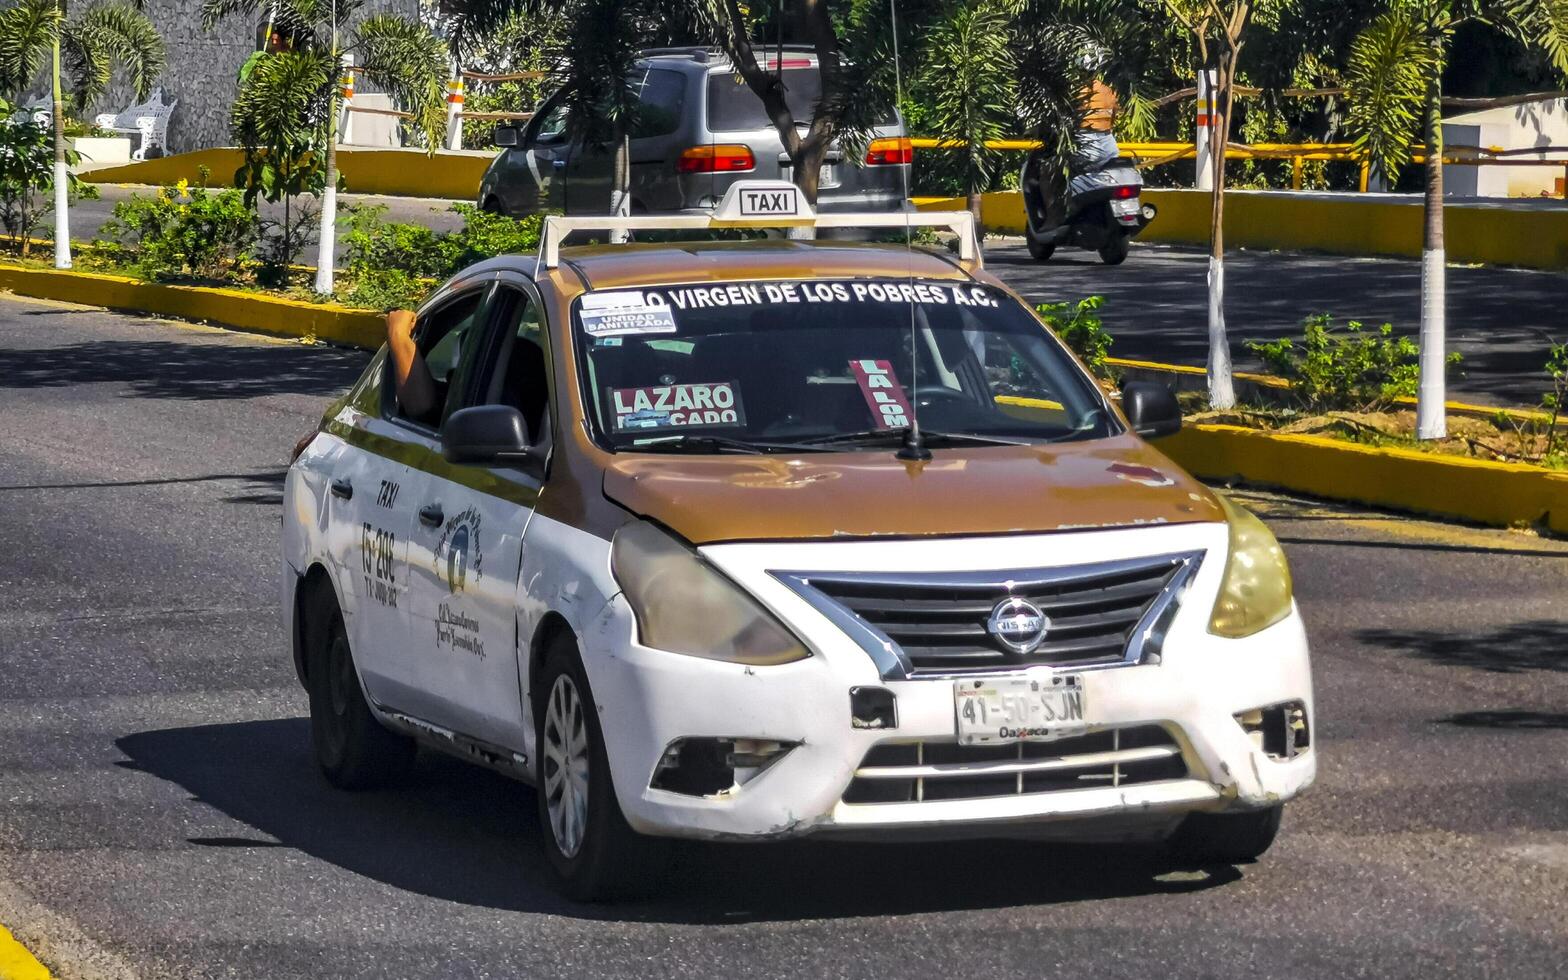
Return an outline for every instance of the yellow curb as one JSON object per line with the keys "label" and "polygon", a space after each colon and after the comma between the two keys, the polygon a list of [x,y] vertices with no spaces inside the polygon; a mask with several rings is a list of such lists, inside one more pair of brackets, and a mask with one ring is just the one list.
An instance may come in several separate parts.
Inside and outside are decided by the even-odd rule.
{"label": "yellow curb", "polygon": [[1191,474],[1207,480],[1242,482],[1325,498],[1500,527],[1539,525],[1559,533],[1568,533],[1568,474],[1528,465],[1488,461],[1394,448],[1365,446],[1316,436],[1278,434],[1229,425],[1192,425],[1155,445]]}
{"label": "yellow curb", "polygon": [[[1517,422],[1546,422],[1550,420],[1550,414],[1535,410],[1481,405],[1456,401],[1445,401],[1445,408],[1448,413],[1489,419],[1501,415]],[[1123,369],[1201,377],[1206,377],[1206,368],[1188,365],[1179,365],[1111,357],[1106,357],[1106,364]],[[1286,389],[1290,387],[1289,381],[1277,376],[1233,371],[1233,379],[1269,388]],[[1418,403],[1414,397],[1395,398],[1395,404],[1412,407]],[[1568,418],[1559,419],[1559,426],[1568,425]]]}
{"label": "yellow curb", "polygon": [[[357,193],[476,201],[483,176],[496,153],[469,151],[439,151],[433,156],[420,149],[392,148],[339,148],[337,158],[346,192]],[[182,179],[197,184],[203,166],[208,170],[207,187],[232,187],[234,175],[244,160],[240,148],[217,147],[90,171],[79,175],[83,181],[106,184],[172,185]]]}
{"label": "yellow curb", "polygon": [[0,926],[0,980],[50,980],[51,974],[4,926]]}
{"label": "yellow curb", "polygon": [[376,349],[384,338],[384,318],[377,312],[247,293],[239,290],[151,283],[126,277],[93,273],[29,268],[0,264],[0,287],[22,295],[141,313],[163,315],[264,333]]}

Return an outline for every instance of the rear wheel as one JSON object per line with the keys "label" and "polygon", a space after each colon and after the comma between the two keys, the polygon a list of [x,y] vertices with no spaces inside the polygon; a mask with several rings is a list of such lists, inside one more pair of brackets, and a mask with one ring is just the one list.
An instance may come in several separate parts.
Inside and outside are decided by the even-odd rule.
{"label": "rear wheel", "polygon": [[365,699],[354,664],[343,616],[329,585],[319,588],[309,604],[306,637],[310,659],[308,674],[312,740],[318,763],[326,779],[339,789],[356,790],[384,785],[406,774],[413,761],[416,749],[412,739],[392,733],[375,719]]}
{"label": "rear wheel", "polygon": [[1047,261],[1055,251],[1055,245],[1046,243],[1039,239],[1026,223],[1025,235],[1026,241],[1026,246],[1031,257],[1037,261]]}
{"label": "rear wheel", "polygon": [[1251,863],[1262,856],[1274,842],[1281,824],[1283,803],[1266,809],[1232,814],[1189,814],[1168,841],[1167,848],[1171,856],[1186,863],[1202,865]]}
{"label": "rear wheel", "polygon": [[1097,251],[1103,263],[1110,265],[1118,265],[1124,262],[1128,256],[1130,249],[1130,241],[1126,236],[1116,235]]}
{"label": "rear wheel", "polygon": [[597,711],[574,644],[564,635],[551,643],[535,702],[538,763],[536,772],[541,836],[546,856],[561,881],[563,892],[576,901],[598,901],[641,894],[652,889],[665,868],[667,843],[635,833],[626,822],[615,795]]}

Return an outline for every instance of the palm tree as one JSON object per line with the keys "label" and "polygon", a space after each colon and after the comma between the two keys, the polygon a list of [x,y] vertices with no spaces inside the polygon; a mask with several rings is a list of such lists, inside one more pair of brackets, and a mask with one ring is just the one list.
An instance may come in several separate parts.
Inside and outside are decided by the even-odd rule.
{"label": "palm tree", "polygon": [[1349,124],[1358,144],[1381,173],[1393,178],[1411,158],[1416,129],[1424,135],[1424,208],[1417,434],[1420,439],[1445,438],[1446,292],[1441,114],[1442,94],[1441,81],[1452,37],[1458,26],[1471,21],[1486,23],[1547,55],[1559,72],[1568,73],[1568,6],[1558,0],[1396,0],[1355,39],[1346,73],[1351,107]]}
{"label": "palm tree", "polygon": [[962,148],[964,181],[967,205],[982,236],[981,195],[992,185],[1001,157],[985,143],[1011,135],[1017,125],[1017,60],[1013,52],[1012,15],[1008,0],[956,0],[944,18],[929,32],[916,81],[931,95],[924,117],[933,137]]}
{"label": "palm tree", "polygon": [[18,95],[32,84],[49,58],[52,92],[52,119],[55,155],[53,185],[55,221],[54,240],[55,268],[71,268],[68,199],[69,175],[64,129],[64,92],[66,77],[71,82],[74,108],[80,113],[106,90],[117,67],[124,71],[139,99],[145,99],[164,66],[164,46],[151,22],[139,11],[145,0],[111,0],[90,6],[67,24],[67,0],[19,0],[0,13],[0,86]]}
{"label": "palm tree", "polygon": [[202,8],[204,28],[211,30],[221,18],[234,13],[255,14],[264,5],[277,30],[292,41],[292,49],[263,55],[245,78],[231,112],[231,125],[259,169],[270,165],[265,160],[299,159],[322,146],[321,219],[315,291],[325,294],[333,290],[337,183],[337,124],[341,94],[338,78],[345,55],[353,54],[357,72],[389,93],[413,118],[413,125],[433,155],[444,131],[444,86],[446,50],[441,40],[420,24],[394,15],[373,15],[351,29],[352,17],[363,7],[363,0],[204,0]]}

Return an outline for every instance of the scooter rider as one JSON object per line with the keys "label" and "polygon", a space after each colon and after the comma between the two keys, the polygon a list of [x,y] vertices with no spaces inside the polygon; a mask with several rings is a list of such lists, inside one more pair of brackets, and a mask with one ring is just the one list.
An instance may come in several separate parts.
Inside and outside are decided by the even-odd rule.
{"label": "scooter rider", "polygon": [[[1091,81],[1084,93],[1084,110],[1070,166],[1074,172],[1086,172],[1120,156],[1120,151],[1112,132],[1119,105],[1115,91],[1097,75]],[[1056,166],[1055,161],[1037,154],[1040,168],[1040,190],[1044,200],[1047,225],[1060,225],[1065,219],[1065,195],[1067,179]]]}

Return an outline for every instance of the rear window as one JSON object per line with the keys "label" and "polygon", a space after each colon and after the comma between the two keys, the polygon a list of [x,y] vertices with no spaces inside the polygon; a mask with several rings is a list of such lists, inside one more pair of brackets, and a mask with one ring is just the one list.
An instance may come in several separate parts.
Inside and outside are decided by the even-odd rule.
{"label": "rear window", "polygon": [[[738,74],[727,72],[715,72],[708,77],[708,127],[715,131],[731,131],[773,128],[761,100]],[[784,68],[782,77],[786,92],[786,101],[797,123],[806,123],[811,120],[822,94],[820,75],[816,67]],[[877,120],[879,125],[895,125],[896,117],[889,111]]]}

